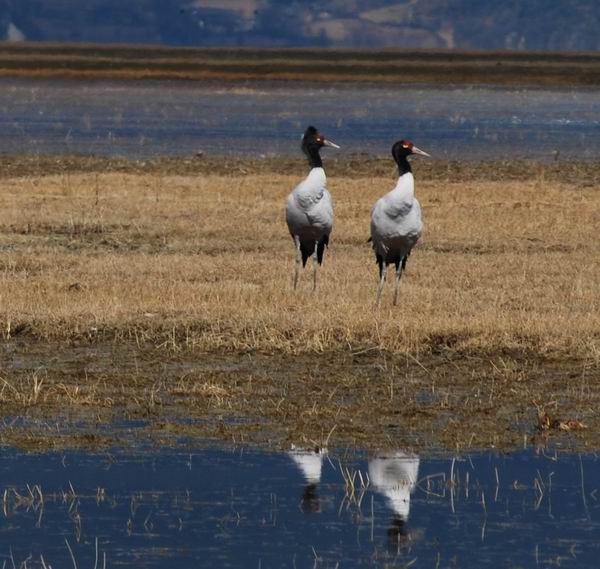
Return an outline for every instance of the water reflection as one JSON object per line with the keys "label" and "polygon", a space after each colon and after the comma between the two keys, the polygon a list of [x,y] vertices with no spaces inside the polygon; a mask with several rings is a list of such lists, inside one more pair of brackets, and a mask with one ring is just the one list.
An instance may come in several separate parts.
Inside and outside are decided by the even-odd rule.
{"label": "water reflection", "polygon": [[373,489],[385,496],[387,502],[394,514],[388,532],[389,546],[392,550],[400,548],[410,537],[407,526],[410,510],[410,500],[418,479],[419,461],[418,456],[408,454],[401,450],[376,454],[368,463],[369,478]]}
{"label": "water reflection", "polygon": [[106,553],[106,566],[173,567],[180,569],[238,567],[286,568],[303,567],[459,567],[469,569],[484,567],[530,567],[597,568],[600,554],[600,460],[596,455],[536,454],[532,449],[512,454],[483,453],[460,457],[414,455],[401,451],[381,452],[368,459],[364,455],[304,448],[281,454],[234,448],[215,448],[185,451],[165,447],[146,449],[111,449],[110,454],[81,451],[30,454],[4,446],[0,459],[0,491],[5,509],[0,508],[0,567],[40,567],[42,555],[47,567],[73,567],[70,548],[79,567],[101,567]]}
{"label": "water reflection", "polygon": [[301,501],[302,510],[306,512],[320,512],[320,500],[316,490],[321,478],[323,459],[327,451],[322,447],[316,446],[312,449],[304,449],[296,447],[292,444],[292,450],[288,453],[302,473],[306,482]]}

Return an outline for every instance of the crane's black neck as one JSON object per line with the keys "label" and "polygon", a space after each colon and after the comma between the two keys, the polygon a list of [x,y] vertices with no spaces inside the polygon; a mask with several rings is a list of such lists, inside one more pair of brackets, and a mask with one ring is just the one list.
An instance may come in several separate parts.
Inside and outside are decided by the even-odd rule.
{"label": "crane's black neck", "polygon": [[319,153],[320,149],[318,146],[313,145],[309,145],[305,148],[305,152],[308,158],[309,165],[310,169],[323,167],[322,160]]}
{"label": "crane's black neck", "polygon": [[402,155],[397,157],[396,158],[396,162],[398,166],[399,172],[399,176],[412,172],[411,166],[406,156]]}

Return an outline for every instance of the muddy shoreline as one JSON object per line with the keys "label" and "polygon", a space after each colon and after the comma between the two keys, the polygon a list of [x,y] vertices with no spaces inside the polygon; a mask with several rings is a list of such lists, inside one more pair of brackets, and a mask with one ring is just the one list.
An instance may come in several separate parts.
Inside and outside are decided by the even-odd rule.
{"label": "muddy shoreline", "polygon": [[[140,443],[180,445],[217,442],[285,449],[292,445],[323,445],[354,450],[401,447],[428,453],[490,449],[509,450],[534,445],[557,445],[589,451],[600,448],[600,417],[597,411],[600,396],[594,386],[598,377],[598,365],[589,361],[546,358],[531,353],[495,354],[458,354],[443,350],[423,356],[362,350],[356,352],[289,355],[251,353],[237,354],[186,352],[131,345],[55,345],[22,339],[2,344],[2,384],[0,399],[5,419],[0,442],[36,450],[67,447],[102,448]],[[554,424],[543,425],[541,415],[546,414]]]}
{"label": "muddy shoreline", "polygon": [[[0,155],[0,179],[29,176],[39,177],[66,174],[117,173],[138,175],[187,176],[211,175],[226,177],[236,177],[250,175],[285,174],[300,175],[306,170],[303,157],[288,157],[284,156],[257,158],[226,156],[202,154],[178,157],[162,157],[142,159],[123,159],[97,156],[61,155]],[[458,179],[465,182],[482,181],[528,181],[533,180],[567,182],[576,186],[587,187],[600,186],[600,165],[597,161],[549,159],[548,161],[521,160],[491,160],[487,161],[447,160],[421,161],[418,165],[419,178],[425,181],[452,181]],[[327,157],[327,175],[354,179],[378,177],[395,178],[396,169],[387,155],[381,156],[357,154],[344,158]]]}
{"label": "muddy shoreline", "polygon": [[244,81],[256,80],[373,82],[388,83],[482,84],[544,86],[594,86],[600,84],[600,57],[593,53],[547,53],[504,51],[304,49],[286,49],[172,48],[153,46],[138,46],[35,43],[6,44],[0,47],[0,76],[136,80],[151,79],[179,79],[205,81],[220,80]]}

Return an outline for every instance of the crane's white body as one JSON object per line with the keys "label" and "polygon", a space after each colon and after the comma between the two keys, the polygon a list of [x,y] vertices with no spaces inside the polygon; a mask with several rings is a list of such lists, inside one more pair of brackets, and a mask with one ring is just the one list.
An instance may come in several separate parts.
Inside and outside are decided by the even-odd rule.
{"label": "crane's white body", "polygon": [[329,236],[332,230],[334,216],[331,196],[326,187],[327,181],[324,169],[320,167],[313,167],[308,175],[288,196],[286,208],[286,219],[289,230],[294,240],[297,252],[294,279],[294,289],[297,285],[300,265],[301,260],[304,265],[308,257],[313,256],[313,280],[314,278],[313,289],[316,289],[317,265],[321,262],[324,249],[329,244]]}
{"label": "crane's white body", "polygon": [[396,515],[400,516],[403,520],[407,520],[410,512],[410,497],[417,483],[419,463],[419,458],[399,450],[389,453],[381,454],[370,460],[368,466],[369,478],[375,490],[383,494],[387,499],[390,506]]}
{"label": "crane's white body", "polygon": [[408,256],[422,234],[423,226],[421,216],[421,207],[414,193],[414,178],[410,171],[399,177],[395,188],[378,200],[372,209],[371,222],[371,236],[376,254],[381,256],[385,262],[390,263],[396,262],[397,257],[401,260]]}
{"label": "crane's white body", "polygon": [[400,176],[394,189],[378,200],[372,209],[371,218],[371,238],[380,268],[380,282],[377,295],[377,305],[379,305],[387,272],[387,265],[393,262],[396,266],[396,280],[393,304],[397,304],[400,278],[410,252],[420,238],[423,228],[420,205],[414,194],[414,180],[412,172],[408,171]]}
{"label": "crane's white body", "polygon": [[293,237],[298,237],[302,243],[306,242],[314,247],[317,242],[331,233],[333,225],[333,208],[331,196],[326,187],[327,182],[324,168],[311,168],[307,177],[301,182],[296,187],[288,196],[286,211],[286,219],[289,230]]}

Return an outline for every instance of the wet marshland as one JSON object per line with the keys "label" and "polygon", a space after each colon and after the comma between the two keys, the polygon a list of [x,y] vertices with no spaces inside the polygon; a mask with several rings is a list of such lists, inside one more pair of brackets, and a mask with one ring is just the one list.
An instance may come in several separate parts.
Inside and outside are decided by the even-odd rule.
{"label": "wet marshland", "polygon": [[[4,567],[229,567],[554,567],[597,567],[598,552],[600,463],[595,455],[527,448],[512,453],[416,454],[407,450],[354,451],[310,449],[276,453],[244,447],[196,447],[188,440],[189,450],[138,442],[131,447],[30,453],[5,445],[0,460],[2,498],[0,560]],[[199,151],[215,154],[282,155],[298,153],[298,138],[309,117],[349,152],[387,153],[389,145],[401,132],[441,159],[527,158],[553,160],[556,156],[594,159],[598,156],[600,99],[596,90],[350,85],[290,86],[284,83],[213,85],[185,82],[32,81],[25,79],[1,79],[0,100],[3,132],[0,149],[3,153],[100,155],[132,158],[191,155]],[[28,368],[45,369],[50,359],[44,354]],[[23,366],[14,359],[13,372]]]}

